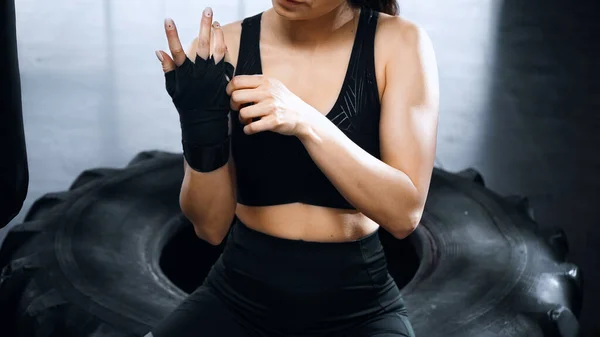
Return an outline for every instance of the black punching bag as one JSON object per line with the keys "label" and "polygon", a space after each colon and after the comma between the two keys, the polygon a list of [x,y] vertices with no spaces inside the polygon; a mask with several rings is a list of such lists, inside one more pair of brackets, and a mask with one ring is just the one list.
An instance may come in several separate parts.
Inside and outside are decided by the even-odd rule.
{"label": "black punching bag", "polygon": [[29,178],[22,114],[20,82],[18,65],[16,35],[16,21],[14,0],[2,0],[0,11],[0,228],[6,226],[20,211],[27,193]]}

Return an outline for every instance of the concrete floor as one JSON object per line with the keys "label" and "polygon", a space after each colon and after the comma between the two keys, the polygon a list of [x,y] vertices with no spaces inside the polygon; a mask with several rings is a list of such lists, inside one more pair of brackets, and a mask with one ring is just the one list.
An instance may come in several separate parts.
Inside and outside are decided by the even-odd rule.
{"label": "concrete floor", "polygon": [[[587,334],[600,333],[600,322],[592,305],[600,303],[600,213],[598,205],[600,192],[600,155],[600,118],[596,113],[600,108],[600,51],[600,26],[594,23],[593,12],[598,13],[598,4],[591,1],[569,4],[565,1],[526,2],[518,0],[430,0],[426,1],[401,1],[402,15],[417,22],[429,32],[437,52],[441,81],[441,109],[438,156],[445,169],[453,170],[474,167],[483,173],[488,186],[502,194],[528,195],[541,225],[558,225],[566,230],[571,248],[571,259],[584,270],[586,299],[581,321]],[[82,170],[100,166],[122,166],[139,151],[153,149],[180,151],[178,118],[163,85],[163,75],[153,50],[167,47],[161,22],[167,15],[175,19],[183,41],[190,41],[196,33],[202,8],[212,5],[217,20],[224,24],[269,8],[270,0],[169,1],[163,0],[134,0],[122,1],[100,0],[16,0],[17,24],[25,127],[30,169],[30,189],[23,211],[12,223],[20,222],[33,201],[46,192],[64,190]]]}

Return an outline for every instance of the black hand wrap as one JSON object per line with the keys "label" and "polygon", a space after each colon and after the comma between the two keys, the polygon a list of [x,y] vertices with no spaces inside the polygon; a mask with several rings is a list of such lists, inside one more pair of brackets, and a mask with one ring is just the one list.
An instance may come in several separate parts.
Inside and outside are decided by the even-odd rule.
{"label": "black hand wrap", "polygon": [[182,142],[184,155],[189,166],[197,171],[204,172],[214,171],[227,163],[229,155],[228,115],[230,98],[227,94],[225,89],[233,74],[234,66],[223,60],[215,64],[213,56],[206,60],[197,55],[194,63],[187,58],[181,66],[165,74],[166,88],[180,116],[180,123],[182,131]]}

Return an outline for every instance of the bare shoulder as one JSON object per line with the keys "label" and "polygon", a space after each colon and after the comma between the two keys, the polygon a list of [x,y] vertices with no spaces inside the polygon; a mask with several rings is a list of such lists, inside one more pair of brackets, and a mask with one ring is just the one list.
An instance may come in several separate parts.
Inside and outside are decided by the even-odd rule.
{"label": "bare shoulder", "polygon": [[381,12],[377,30],[375,46],[382,54],[386,56],[386,61],[396,58],[401,55],[420,54],[424,52],[432,52],[430,37],[424,29],[416,23],[400,16],[391,16]]}
{"label": "bare shoulder", "polygon": [[384,78],[379,82],[383,92],[386,86],[392,82],[399,83],[412,83],[423,77],[433,88],[437,87],[438,78],[437,63],[431,40],[426,31],[416,23],[402,17],[380,13],[375,42],[375,51],[377,75]]}
{"label": "bare shoulder", "polygon": [[[239,20],[222,26],[221,28],[223,31],[225,41],[231,62],[234,65],[236,65],[238,56],[240,39],[242,27],[241,26],[242,20]],[[197,36],[190,43],[186,50],[186,54],[193,60],[195,57],[195,46],[197,42]]]}
{"label": "bare shoulder", "polygon": [[239,50],[240,40],[242,28],[241,24],[243,20],[239,20],[223,26],[222,28],[224,33],[225,41],[231,62],[235,67],[237,64]]}

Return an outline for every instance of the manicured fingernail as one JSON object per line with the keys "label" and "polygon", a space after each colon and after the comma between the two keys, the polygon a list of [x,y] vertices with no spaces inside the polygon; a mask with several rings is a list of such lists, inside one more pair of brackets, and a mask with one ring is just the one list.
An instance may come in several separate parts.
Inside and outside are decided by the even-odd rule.
{"label": "manicured fingernail", "polygon": [[215,21],[213,24],[213,27],[216,28],[220,28],[220,26],[219,22]]}
{"label": "manicured fingernail", "polygon": [[166,20],[165,18],[165,27],[170,30],[173,29],[174,29],[175,26],[173,20],[171,18],[167,18]]}
{"label": "manicured fingernail", "polygon": [[163,62],[164,60],[164,59],[161,53],[159,52],[161,51],[156,50],[155,53],[160,62]]}
{"label": "manicured fingernail", "polygon": [[204,12],[203,12],[206,17],[211,17],[212,15],[212,9],[210,7],[206,7],[208,8],[205,8]]}

